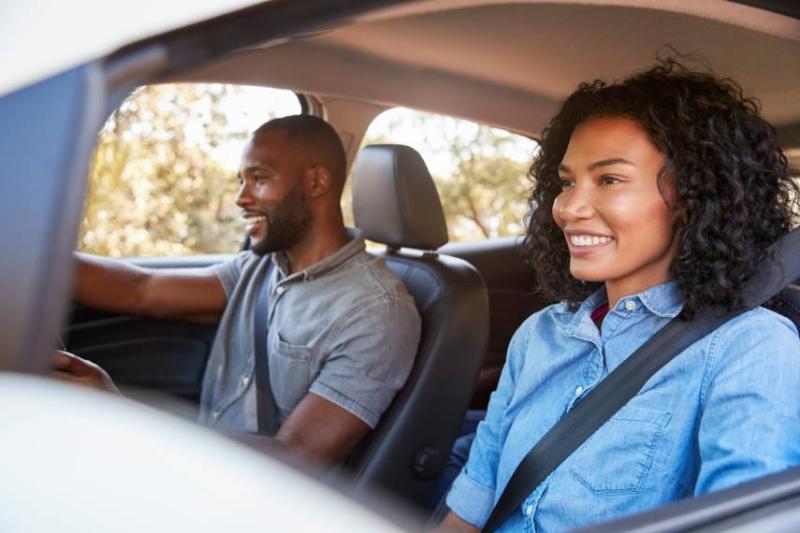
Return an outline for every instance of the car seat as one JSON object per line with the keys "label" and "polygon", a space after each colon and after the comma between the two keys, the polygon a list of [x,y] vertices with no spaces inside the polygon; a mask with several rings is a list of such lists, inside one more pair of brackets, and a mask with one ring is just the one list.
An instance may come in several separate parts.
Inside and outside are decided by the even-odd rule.
{"label": "car seat", "polygon": [[352,195],[355,224],[369,240],[386,245],[386,251],[377,253],[403,282],[414,299],[422,319],[421,340],[411,374],[375,429],[347,460],[346,466],[354,473],[352,491],[358,497],[377,485],[407,502],[424,506],[445,463],[471,398],[487,347],[489,327],[488,291],[478,271],[466,261],[435,252],[448,240],[445,218],[438,194],[422,157],[410,147],[399,145],[369,145],[361,151],[354,166]]}

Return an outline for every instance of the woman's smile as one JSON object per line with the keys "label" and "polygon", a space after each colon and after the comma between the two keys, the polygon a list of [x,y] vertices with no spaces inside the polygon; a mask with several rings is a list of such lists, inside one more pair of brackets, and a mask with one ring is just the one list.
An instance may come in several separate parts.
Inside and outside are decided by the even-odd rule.
{"label": "woman's smile", "polygon": [[610,236],[589,232],[585,232],[566,229],[565,234],[569,250],[572,256],[586,256],[603,250],[613,243],[614,238]]}

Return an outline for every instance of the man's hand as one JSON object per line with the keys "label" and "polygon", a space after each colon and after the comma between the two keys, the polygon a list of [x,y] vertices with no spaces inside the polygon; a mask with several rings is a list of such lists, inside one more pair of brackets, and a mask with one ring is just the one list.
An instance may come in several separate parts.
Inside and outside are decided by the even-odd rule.
{"label": "man's hand", "polygon": [[52,376],[58,379],[90,387],[99,390],[120,394],[118,389],[105,371],[97,365],[68,352],[55,350],[55,355],[53,367],[54,369]]}

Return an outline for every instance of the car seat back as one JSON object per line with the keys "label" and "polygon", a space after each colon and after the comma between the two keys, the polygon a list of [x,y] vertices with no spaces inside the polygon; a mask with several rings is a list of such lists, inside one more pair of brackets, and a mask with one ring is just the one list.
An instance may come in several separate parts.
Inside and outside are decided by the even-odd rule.
{"label": "car seat back", "polygon": [[410,147],[398,145],[370,145],[361,150],[353,172],[353,206],[356,224],[368,239],[387,245],[387,251],[378,254],[403,282],[414,299],[422,319],[421,339],[411,374],[375,429],[350,457],[346,464],[354,474],[353,492],[357,495],[378,486],[411,503],[424,505],[447,458],[470,401],[487,346],[489,317],[487,289],[480,275],[472,265],[460,259],[436,253],[436,249],[447,242],[445,218],[437,192],[421,156]]}

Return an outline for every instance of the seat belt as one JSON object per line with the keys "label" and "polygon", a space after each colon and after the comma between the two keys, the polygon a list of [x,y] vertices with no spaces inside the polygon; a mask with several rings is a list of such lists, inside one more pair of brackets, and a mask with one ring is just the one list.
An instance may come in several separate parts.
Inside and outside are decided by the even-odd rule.
{"label": "seat belt", "polygon": [[270,256],[257,292],[253,325],[254,337],[254,361],[257,401],[258,434],[274,436],[277,432],[279,426],[278,419],[278,410],[270,384],[269,369],[269,362],[267,350],[267,334],[269,318],[269,279],[273,269],[273,261]]}
{"label": "seat belt", "polygon": [[579,403],[547,432],[528,453],[516,468],[493,510],[482,531],[489,532],[496,530],[553,471],[641,389],[651,376],[676,356],[729,320],[769,300],[800,276],[800,229],[795,229],[772,245],[755,276],[743,291],[743,307],[736,311],[698,317],[691,321],[674,318],[613,371]]}

